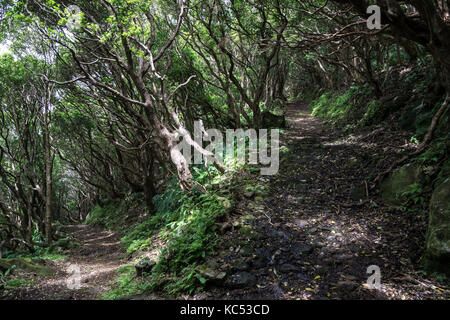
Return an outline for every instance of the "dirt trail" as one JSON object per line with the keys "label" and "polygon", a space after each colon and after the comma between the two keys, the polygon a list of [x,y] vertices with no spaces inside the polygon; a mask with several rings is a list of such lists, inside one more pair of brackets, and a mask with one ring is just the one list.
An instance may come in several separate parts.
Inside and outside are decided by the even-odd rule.
{"label": "dirt trail", "polygon": [[[365,180],[382,169],[377,161],[373,161],[375,155],[389,158],[404,142],[404,137],[400,133],[390,134],[384,130],[376,130],[371,133],[348,137],[310,115],[308,105],[303,103],[290,103],[287,110],[289,128],[282,137],[282,145],[289,147],[290,154],[281,160],[279,173],[269,178],[270,195],[265,199],[263,210],[255,211],[256,220],[254,224],[260,237],[251,242],[252,252],[247,255],[248,264],[236,272],[252,276],[253,282],[243,288],[212,287],[205,292],[193,297],[185,296],[180,298],[209,299],[441,299],[450,298],[449,290],[438,282],[424,278],[420,272],[421,266],[420,262],[427,223],[419,213],[404,212],[383,204],[378,195],[366,190]],[[67,226],[67,231],[80,241],[81,246],[67,251],[68,259],[52,263],[58,272],[53,278],[34,278],[36,285],[31,288],[15,291],[13,299],[99,299],[117,275],[115,271],[126,264],[124,251],[120,245],[119,237],[113,233],[89,226]],[[372,265],[379,266],[381,274],[381,290],[371,290],[367,289],[367,268]],[[72,264],[80,268],[81,286],[79,290],[68,289],[67,282],[73,274],[66,272]],[[240,258],[238,253],[231,259]]]}
{"label": "dirt trail", "polygon": [[[106,231],[99,228],[86,225],[73,225],[64,227],[64,231],[73,236],[80,245],[77,247],[63,252],[68,258],[64,260],[48,262],[48,266],[56,270],[56,274],[49,278],[34,277],[30,279],[34,282],[33,287],[11,291],[11,297],[5,297],[3,298],[42,300],[53,299],[72,300],[99,299],[104,292],[108,290],[110,282],[118,277],[116,271],[127,264],[123,262],[126,254],[120,244],[120,238],[112,232]],[[72,290],[73,286],[79,274],[80,287]]]}
{"label": "dirt trail", "polygon": [[[257,218],[255,225],[259,234],[259,239],[252,242],[253,250],[245,276],[255,275],[256,283],[245,288],[232,290],[213,289],[204,297],[219,299],[426,299],[449,298],[449,291],[438,282],[422,278],[420,261],[427,223],[419,213],[401,211],[383,204],[378,195],[366,189],[365,179],[376,174],[381,169],[377,161],[372,161],[375,155],[389,158],[404,142],[401,133],[390,134],[384,130],[376,130],[371,133],[350,137],[339,132],[319,119],[311,117],[308,105],[304,103],[290,103],[287,110],[289,128],[282,138],[282,144],[290,148],[290,155],[281,160],[279,173],[270,178],[270,194],[265,200],[264,209],[256,212]],[[371,290],[367,289],[367,268],[372,265],[379,266],[381,274],[381,290]]]}

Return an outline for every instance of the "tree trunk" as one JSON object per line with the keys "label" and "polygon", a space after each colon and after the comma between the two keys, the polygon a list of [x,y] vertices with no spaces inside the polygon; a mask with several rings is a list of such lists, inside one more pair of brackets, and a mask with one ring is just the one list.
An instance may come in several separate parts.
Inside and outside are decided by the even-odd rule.
{"label": "tree trunk", "polygon": [[49,120],[49,106],[50,94],[51,90],[49,86],[47,89],[47,96],[45,101],[44,116],[44,150],[45,171],[46,183],[45,206],[45,233],[48,247],[52,245],[52,167],[51,148],[50,143]]}

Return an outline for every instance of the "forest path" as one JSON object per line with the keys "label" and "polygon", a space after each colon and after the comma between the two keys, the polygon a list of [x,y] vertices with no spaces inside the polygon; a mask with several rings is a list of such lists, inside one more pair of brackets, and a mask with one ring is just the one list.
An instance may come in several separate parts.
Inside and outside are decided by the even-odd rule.
{"label": "forest path", "polygon": [[[250,277],[254,279],[241,288],[212,287],[197,295],[178,297],[182,299],[439,299],[450,298],[449,290],[436,281],[429,280],[421,274],[420,258],[422,254],[426,226],[426,222],[419,214],[400,210],[383,204],[377,194],[366,194],[365,180],[379,171],[374,155],[386,155],[386,145],[403,145],[402,135],[389,135],[379,130],[368,134],[349,136],[324,123],[321,119],[311,117],[308,103],[289,103],[287,110],[289,127],[281,137],[281,145],[289,148],[290,154],[281,157],[279,173],[269,178],[268,185],[270,193],[264,200],[263,209],[254,211],[255,218],[254,225],[259,235],[257,239],[251,240],[252,251],[247,264],[232,272],[228,276],[239,274],[241,280]],[[48,265],[57,270],[55,276],[48,278],[33,277],[34,284],[27,288],[14,290],[10,299],[99,299],[109,288],[112,281],[117,278],[116,270],[127,265],[126,254],[120,243],[120,238],[117,234],[87,225],[66,226],[66,231],[82,245],[64,252],[68,259],[52,262]],[[380,290],[367,289],[367,267],[377,265],[381,271]],[[72,266],[79,267],[81,288],[74,290],[67,286],[76,274],[67,270]],[[231,254],[230,259],[241,259],[242,252]],[[143,296],[136,299],[153,299],[153,296]],[[242,199],[245,204],[249,199]]]}
{"label": "forest path", "polygon": [[[257,219],[254,224],[260,237],[252,242],[253,252],[246,271],[239,271],[239,279],[251,277],[256,280],[246,287],[229,291],[222,288],[212,289],[205,298],[226,299],[432,299],[449,297],[449,291],[436,282],[425,279],[421,273],[420,257],[422,253],[426,227],[426,223],[419,213],[402,211],[383,204],[378,195],[366,192],[367,177],[375,175],[379,170],[373,155],[387,157],[386,145],[403,145],[404,139],[392,137],[378,129],[371,133],[352,136],[345,135],[317,118],[310,116],[309,104],[300,102],[288,104],[287,115],[289,127],[281,137],[281,145],[289,147],[290,153],[285,157],[281,157],[279,173],[269,178],[270,195],[265,199],[264,209],[255,212]],[[372,290],[367,287],[368,267],[373,265],[378,266],[381,274],[381,290]]]}
{"label": "forest path", "polygon": [[[9,299],[42,300],[76,300],[99,299],[108,290],[112,280],[116,279],[117,275],[116,271],[127,264],[125,260],[126,254],[125,250],[120,246],[120,237],[114,233],[100,228],[87,225],[68,225],[63,228],[66,233],[71,235],[79,245],[77,247],[63,251],[67,258],[63,260],[51,261],[47,262],[47,266],[57,271],[55,275],[51,277],[40,277],[26,274],[23,278],[33,281],[33,285],[29,287],[15,290],[11,292],[12,297],[2,297]],[[74,287],[78,283],[80,287]]]}

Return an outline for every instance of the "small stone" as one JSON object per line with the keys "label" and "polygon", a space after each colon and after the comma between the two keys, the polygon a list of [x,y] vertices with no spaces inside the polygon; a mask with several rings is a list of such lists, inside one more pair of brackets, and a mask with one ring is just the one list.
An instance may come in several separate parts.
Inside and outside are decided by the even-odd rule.
{"label": "small stone", "polygon": [[331,235],[327,237],[327,240],[330,241],[334,241],[336,238],[336,236],[332,235]]}
{"label": "small stone", "polygon": [[339,261],[351,260],[353,257],[352,255],[348,254],[340,254],[336,256],[335,259]]}
{"label": "small stone", "polygon": [[327,245],[322,242],[317,242],[313,244],[315,245],[314,246],[318,248],[321,248],[326,246]]}
{"label": "small stone", "polygon": [[225,276],[226,278],[227,273],[223,271],[223,272],[218,273],[215,278],[220,281],[224,280]]}

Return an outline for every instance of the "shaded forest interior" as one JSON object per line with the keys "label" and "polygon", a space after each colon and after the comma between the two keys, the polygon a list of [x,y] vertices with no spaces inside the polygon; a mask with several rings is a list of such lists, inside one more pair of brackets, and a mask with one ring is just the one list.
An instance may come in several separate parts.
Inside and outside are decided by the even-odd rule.
{"label": "shaded forest interior", "polygon": [[[0,6],[0,298],[4,299],[153,299],[158,298],[243,299],[448,299],[450,266],[450,165],[449,161],[450,41],[450,2],[446,0],[230,0],[131,0],[70,1],[2,0]],[[367,281],[369,265],[381,271],[381,282],[374,290]],[[267,136],[257,136],[258,164],[251,161],[252,129],[259,134],[268,128]],[[215,144],[231,131],[237,132],[236,143]],[[244,149],[244,162],[234,158]],[[266,146],[271,150],[264,157],[261,152]]]}

